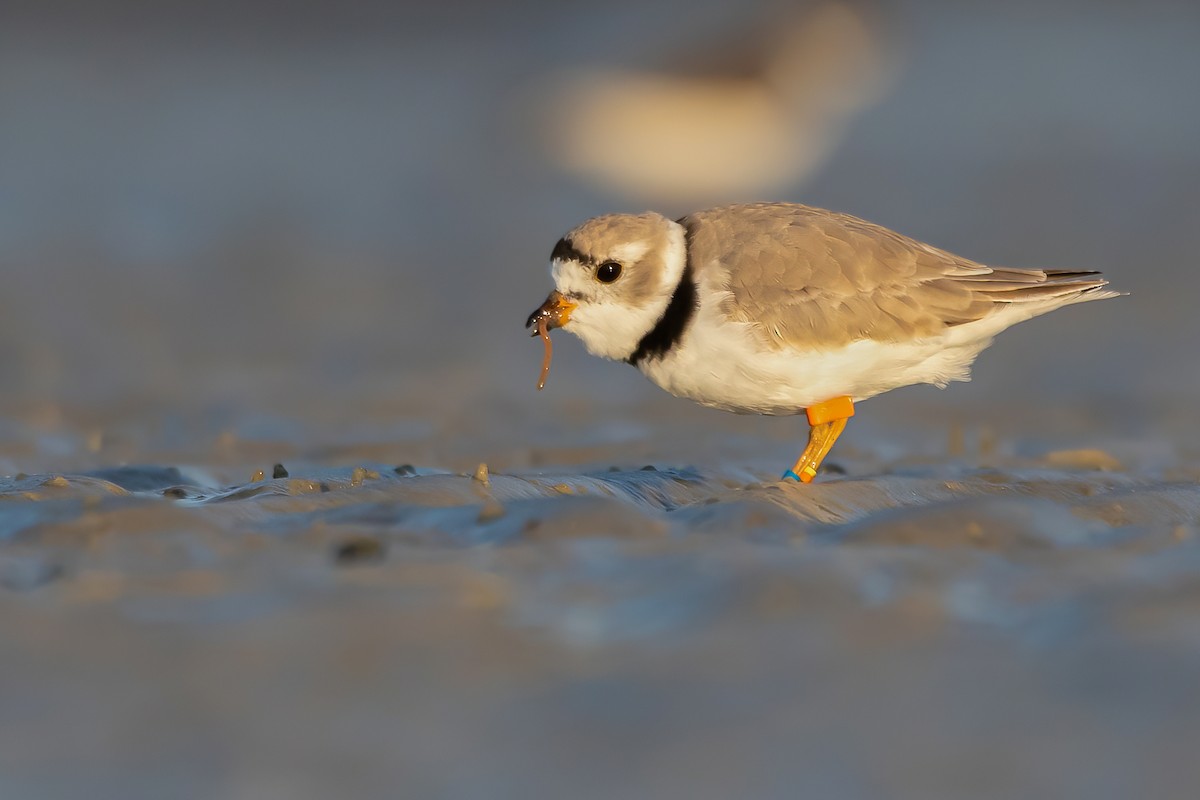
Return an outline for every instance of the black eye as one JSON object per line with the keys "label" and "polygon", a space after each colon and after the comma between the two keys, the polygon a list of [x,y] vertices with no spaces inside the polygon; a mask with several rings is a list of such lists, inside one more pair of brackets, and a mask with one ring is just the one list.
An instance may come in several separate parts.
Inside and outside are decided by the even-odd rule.
{"label": "black eye", "polygon": [[597,279],[604,283],[612,283],[620,277],[622,270],[621,264],[610,261],[602,264],[597,268],[596,275]]}

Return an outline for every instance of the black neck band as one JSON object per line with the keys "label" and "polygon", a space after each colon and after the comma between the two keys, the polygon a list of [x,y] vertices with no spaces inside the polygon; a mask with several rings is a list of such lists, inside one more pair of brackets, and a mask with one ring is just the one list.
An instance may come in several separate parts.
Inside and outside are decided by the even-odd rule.
{"label": "black neck band", "polygon": [[664,313],[652,329],[641,338],[635,351],[625,360],[636,367],[645,358],[660,358],[676,345],[682,337],[691,319],[699,306],[698,295],[692,271],[689,232],[686,240],[687,256],[684,268],[679,282]]}

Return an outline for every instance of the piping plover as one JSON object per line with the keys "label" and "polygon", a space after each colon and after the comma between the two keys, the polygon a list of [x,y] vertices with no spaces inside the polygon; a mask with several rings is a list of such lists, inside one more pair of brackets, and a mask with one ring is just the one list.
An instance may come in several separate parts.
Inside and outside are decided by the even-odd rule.
{"label": "piping plover", "polygon": [[586,221],[558,240],[550,257],[555,289],[526,322],[548,339],[548,329],[561,327],[579,337],[593,355],[628,362],[669,393],[726,411],[772,415],[807,414],[811,432],[806,450],[783,477],[809,483],[860,401],[895,388],[924,382],[940,386],[969,379],[970,364],[998,333],[1019,322],[1069,304],[1118,296],[1095,271],[990,268],[849,215],[795,204],[761,203],[727,206],[694,213],[674,221],[656,213],[604,215]]}

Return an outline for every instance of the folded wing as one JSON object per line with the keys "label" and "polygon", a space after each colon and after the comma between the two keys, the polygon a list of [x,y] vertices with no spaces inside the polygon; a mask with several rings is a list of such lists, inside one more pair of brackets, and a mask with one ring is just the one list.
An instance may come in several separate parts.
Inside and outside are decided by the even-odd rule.
{"label": "folded wing", "polygon": [[1107,284],[1096,272],[993,268],[948,253],[855,217],[794,204],[754,204],[702,211],[679,220],[688,230],[693,267],[726,291],[723,310],[731,319],[749,324],[761,333],[765,343],[779,347],[832,348],[857,340],[902,341],[940,334],[949,327],[975,322],[1010,304],[1030,304],[1031,315],[1060,305],[1115,295],[1100,288]]}

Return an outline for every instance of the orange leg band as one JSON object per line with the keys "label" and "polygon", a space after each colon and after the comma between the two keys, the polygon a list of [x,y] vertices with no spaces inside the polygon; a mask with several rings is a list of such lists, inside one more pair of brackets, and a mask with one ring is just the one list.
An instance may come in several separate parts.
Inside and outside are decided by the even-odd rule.
{"label": "orange leg band", "polygon": [[854,416],[855,411],[852,399],[848,396],[842,396],[809,407],[806,411],[810,426],[816,426],[823,423],[839,419],[847,419]]}
{"label": "orange leg band", "polygon": [[848,419],[854,415],[854,407],[851,397],[843,396],[807,408],[807,414],[810,425],[809,443],[794,466],[784,474],[783,478],[808,483],[814,479],[821,464],[844,429]]}

